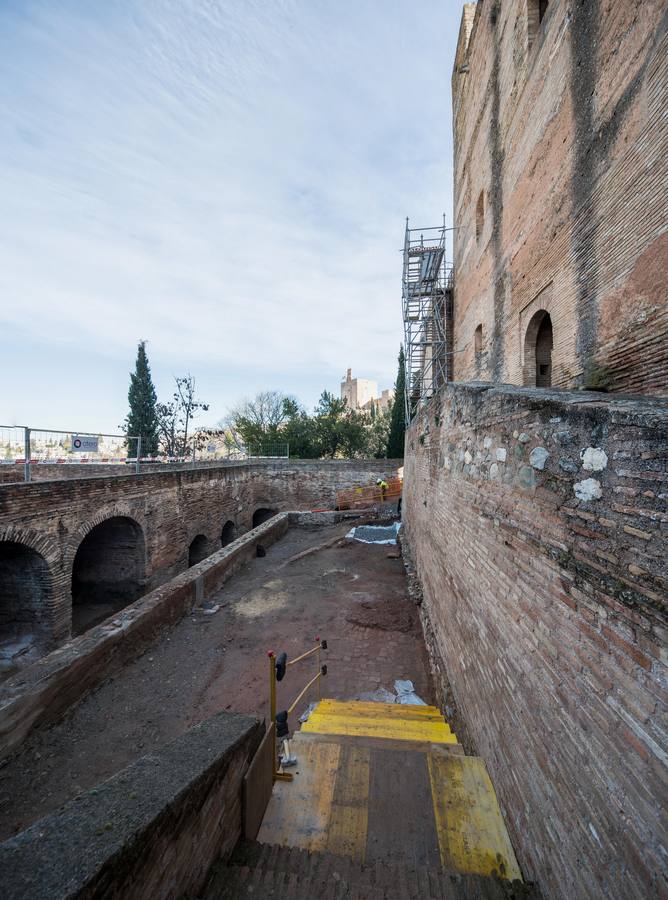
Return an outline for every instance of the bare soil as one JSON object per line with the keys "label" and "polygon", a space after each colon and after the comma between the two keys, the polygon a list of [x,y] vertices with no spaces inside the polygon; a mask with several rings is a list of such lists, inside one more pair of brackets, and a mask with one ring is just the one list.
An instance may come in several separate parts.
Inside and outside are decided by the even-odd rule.
{"label": "bare soil", "polygon": [[[350,526],[341,524],[322,528],[292,529],[261,558],[252,560],[212,598],[221,607],[213,616],[197,611],[163,634],[144,654],[86,698],[57,725],[28,737],[20,752],[0,767],[0,840],[7,837],[220,710],[234,710],[266,717],[268,709],[268,650],[286,651],[292,659],[311,646],[317,635],[327,639],[329,650],[321,654],[329,669],[322,688],[323,695],[343,700],[383,687],[392,691],[395,678],[413,680],[416,691],[427,703],[435,702],[417,610],[408,595],[402,559],[388,557],[388,547],[349,542],[329,546],[289,562],[296,554],[345,535]],[[286,708],[316,671],[314,656],[288,669],[288,675],[279,685],[278,708]],[[318,697],[315,688],[304,698],[303,705]],[[297,715],[290,722],[291,729],[298,728]]]}

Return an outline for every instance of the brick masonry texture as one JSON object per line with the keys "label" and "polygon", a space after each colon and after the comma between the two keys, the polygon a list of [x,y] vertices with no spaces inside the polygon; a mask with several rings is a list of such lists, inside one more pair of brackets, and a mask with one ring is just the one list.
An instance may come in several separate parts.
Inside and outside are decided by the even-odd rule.
{"label": "brick masonry texture", "polygon": [[17,542],[37,552],[48,563],[49,581],[39,625],[45,635],[46,648],[67,639],[71,632],[72,609],[71,594],[73,560],[82,541],[95,526],[112,517],[127,517],[140,526],[145,544],[144,588],[148,592],[188,568],[188,549],[195,536],[204,535],[204,553],[212,553],[220,547],[223,524],[232,520],[239,535],[251,528],[253,512],[261,507],[279,511],[333,508],[337,490],[375,482],[377,477],[395,474],[400,460],[309,461],[285,461],[248,465],[230,465],[185,471],[162,471],[146,474],[65,479],[25,484],[0,484],[0,541]]}
{"label": "brick masonry texture", "polygon": [[[478,379],[535,385],[535,359],[527,335],[532,317],[543,310],[550,314],[553,329],[552,384],[564,387],[589,386],[617,391],[668,394],[668,307],[664,277],[668,263],[668,115],[668,11],[663,0],[550,0],[542,23],[538,21],[538,0],[489,0],[465,5],[452,80],[454,131],[454,263],[455,269],[454,380]],[[483,349],[475,353],[474,331],[483,325]]]}
{"label": "brick masonry texture", "polygon": [[205,598],[211,597],[246,562],[255,557],[258,543],[266,548],[286,534],[291,514],[281,513],[244,535],[198,564],[135,602],[110,619],[35,662],[4,683],[0,691],[0,759],[14,750],[33,729],[52,725],[64,716],[70,708],[132,660]]}
{"label": "brick masonry texture", "polygon": [[213,861],[228,857],[242,833],[241,784],[249,763],[260,742],[264,729],[259,720],[223,711],[159,750],[142,758],[96,788],[85,793],[0,846],[0,869],[13,875],[2,884],[6,900],[32,900],[37,897],[118,898],[197,898]]}
{"label": "brick masonry texture", "polygon": [[665,819],[666,743],[666,637],[668,433],[668,401],[478,384],[452,384],[415,419],[407,435],[403,510],[407,541],[423,590],[423,613],[473,744],[488,766],[524,872],[548,897],[639,898],[666,896]]}

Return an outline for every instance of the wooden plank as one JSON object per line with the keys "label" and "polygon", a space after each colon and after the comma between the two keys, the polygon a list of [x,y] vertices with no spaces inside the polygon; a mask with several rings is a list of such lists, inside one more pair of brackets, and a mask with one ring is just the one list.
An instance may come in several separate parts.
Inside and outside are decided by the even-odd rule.
{"label": "wooden plank", "polygon": [[242,793],[242,803],[243,831],[245,838],[252,840],[256,838],[272,794],[273,782],[273,769],[274,763],[273,748],[275,729],[274,723],[270,724],[243,780]]}
{"label": "wooden plank", "polygon": [[431,754],[427,757],[430,778],[433,807],[439,843],[441,862],[444,868],[486,876],[495,875],[505,879],[521,879],[521,873],[505,826],[494,790],[483,760],[476,757],[462,757]]}
{"label": "wooden plank", "polygon": [[427,741],[437,743],[457,743],[456,736],[451,733],[447,725],[436,722],[425,722],[413,721],[372,719],[364,720],[354,718],[350,719],[338,718],[327,716],[321,718],[312,714],[308,721],[302,727],[302,731],[307,733],[314,732],[333,735],[362,735],[399,740],[408,740]]}
{"label": "wooden plank", "polygon": [[257,838],[260,842],[313,850],[324,850],[327,842],[327,832],[330,816],[333,792],[339,760],[340,746],[336,743],[316,742],[300,747],[297,766],[290,769],[294,776],[293,782],[276,782]]}
{"label": "wooden plank", "polygon": [[449,726],[442,718],[412,717],[406,717],[375,715],[348,715],[344,713],[320,713],[316,711],[311,714],[306,724],[315,725],[320,725],[327,722],[338,723],[346,722],[359,725],[372,725],[384,724],[390,727],[399,729],[403,727],[412,728],[431,728],[442,731],[448,734],[452,733]]}
{"label": "wooden plank", "polygon": [[[367,747],[371,749],[378,748],[413,750],[423,753],[435,752],[464,755],[464,748],[459,744],[439,744],[427,741],[394,740],[392,739],[371,737],[367,735],[337,735],[336,739],[342,746],[349,745],[357,745]],[[316,732],[307,732],[300,731],[295,733],[291,742],[291,746],[302,742],[315,741],[331,741],[333,736],[320,734]]]}
{"label": "wooden plank", "polygon": [[371,779],[369,792],[368,833],[366,851],[367,862],[390,863],[405,861],[410,867],[438,867],[440,863],[440,853],[431,800],[431,789],[425,754],[404,750],[378,749],[371,750]]}
{"label": "wooden plank", "polygon": [[338,772],[334,789],[326,848],[329,852],[364,862],[367,837],[370,758],[371,751],[367,748],[348,745],[341,747]]}
{"label": "wooden plank", "polygon": [[431,706],[423,706],[407,704],[378,703],[366,701],[340,701],[329,699],[321,699],[313,712],[319,714],[377,716],[392,716],[398,718],[411,718],[446,721],[438,708]]}

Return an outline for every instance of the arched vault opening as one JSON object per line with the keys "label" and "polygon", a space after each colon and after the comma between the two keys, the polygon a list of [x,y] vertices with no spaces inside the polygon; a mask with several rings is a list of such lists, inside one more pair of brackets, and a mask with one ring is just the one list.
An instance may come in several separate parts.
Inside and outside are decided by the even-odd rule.
{"label": "arched vault opening", "polygon": [[139,524],[129,517],[118,516],[107,519],[93,528],[82,541],[75,556],[72,571],[72,625],[74,634],[80,634],[134,601],[144,593],[145,579],[145,544],[143,532]]}

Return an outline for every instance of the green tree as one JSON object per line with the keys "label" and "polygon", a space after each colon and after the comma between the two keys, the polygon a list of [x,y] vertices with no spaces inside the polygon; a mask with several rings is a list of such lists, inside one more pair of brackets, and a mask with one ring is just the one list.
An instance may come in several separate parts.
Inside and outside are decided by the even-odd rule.
{"label": "green tree", "polygon": [[317,458],[318,450],[314,425],[314,421],[295,399],[289,398],[286,402],[288,417],[280,432],[281,440],[285,440],[289,444],[290,457],[305,458]]}
{"label": "green tree", "polygon": [[400,347],[397,378],[395,384],[395,394],[391,413],[389,434],[387,444],[387,457],[391,459],[398,459],[403,458],[406,426],[405,415],[405,360],[403,347]]}
{"label": "green tree", "polygon": [[357,411],[348,409],[346,400],[337,398],[328,391],[324,391],[315,410],[313,423],[317,453],[318,457],[333,458],[338,457],[351,458],[363,456],[367,453],[367,418]]}
{"label": "green tree", "polygon": [[219,424],[230,429],[237,439],[238,444],[248,447],[261,447],[269,444],[289,440],[283,434],[286,424],[292,419],[299,417],[300,407],[295,398],[276,391],[266,391],[257,394],[252,400],[246,399],[229,409],[226,418]]}
{"label": "green tree", "polygon": [[367,439],[368,454],[374,458],[381,459],[387,457],[387,452],[391,418],[391,412],[387,410],[378,409],[375,417],[367,429],[368,441]]}
{"label": "green tree", "polygon": [[[158,417],[156,409],[157,395],[153,384],[144,341],[140,341],[138,345],[135,372],[130,374],[130,385],[128,393],[129,411],[124,424],[125,434],[132,437],[141,435],[141,455],[151,456],[156,455],[158,448]],[[136,441],[128,441],[128,455],[132,457],[137,455]]]}

